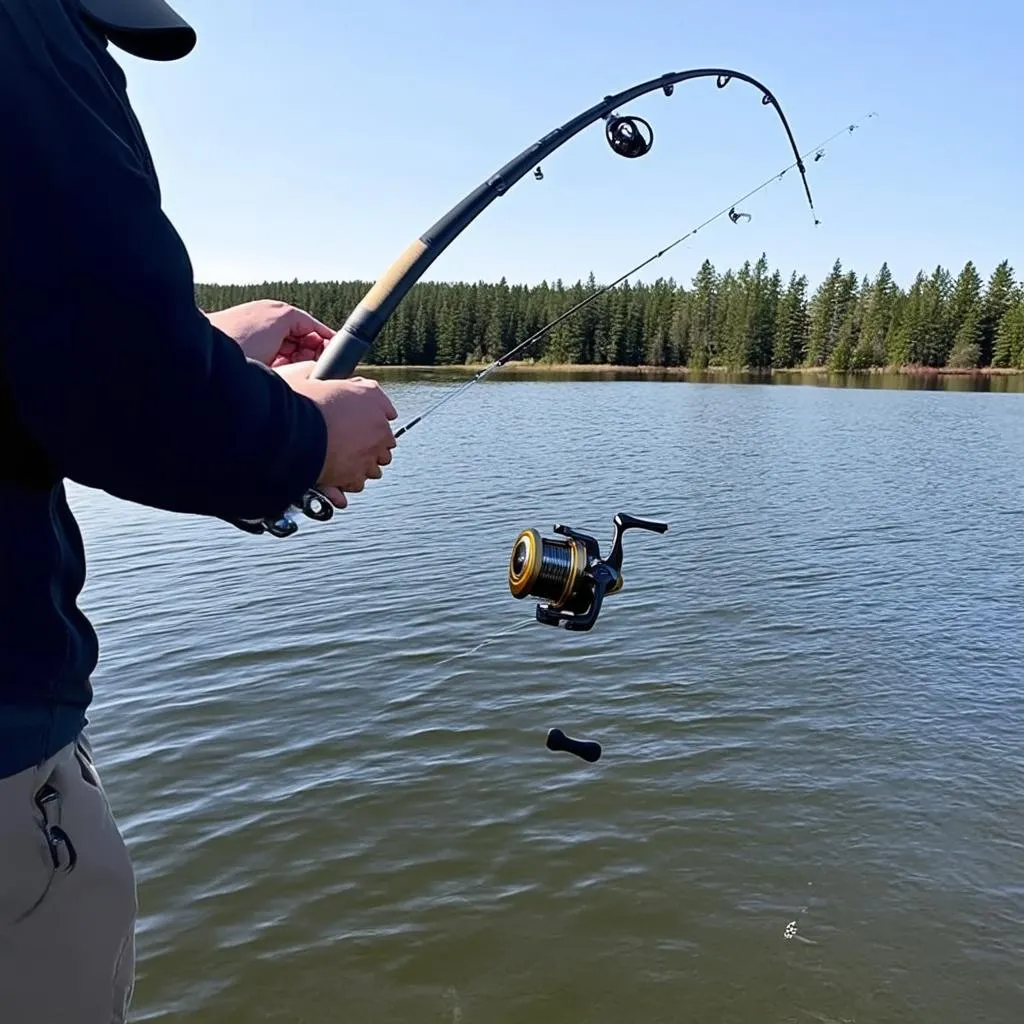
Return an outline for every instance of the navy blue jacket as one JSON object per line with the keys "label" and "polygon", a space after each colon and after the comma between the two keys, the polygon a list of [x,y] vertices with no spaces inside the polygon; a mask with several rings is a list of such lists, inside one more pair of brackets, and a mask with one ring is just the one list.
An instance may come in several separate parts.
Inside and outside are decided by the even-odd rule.
{"label": "navy blue jacket", "polygon": [[[223,519],[278,515],[315,482],[326,454],[326,428],[316,405],[293,392],[276,373],[246,358],[236,343],[212,327],[195,304],[193,273],[184,245],[161,208],[159,185],[145,141],[128,100],[123,72],[107,50],[106,41],[78,17],[74,0],[0,0],[0,519],[0,778],[36,764],[73,739],[84,725],[98,653],[97,637],[76,603],[86,575],[82,538],[65,499],[65,479],[147,506]],[[217,522],[210,529],[235,529]]]}

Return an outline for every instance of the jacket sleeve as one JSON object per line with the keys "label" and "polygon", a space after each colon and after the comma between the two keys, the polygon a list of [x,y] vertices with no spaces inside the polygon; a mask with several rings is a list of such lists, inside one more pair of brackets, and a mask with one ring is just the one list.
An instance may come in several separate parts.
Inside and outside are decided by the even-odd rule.
{"label": "jacket sleeve", "polygon": [[269,369],[246,358],[236,343],[214,328],[196,306],[192,268],[181,239],[162,210],[156,176],[147,165],[148,154],[129,109],[91,79],[74,92],[55,84],[40,88],[34,102],[19,104],[8,132],[0,180],[4,209],[0,232],[5,280],[0,285],[0,351],[16,415],[57,474],[128,500],[173,511],[231,518],[277,515],[317,480],[326,451],[326,427],[318,408]]}

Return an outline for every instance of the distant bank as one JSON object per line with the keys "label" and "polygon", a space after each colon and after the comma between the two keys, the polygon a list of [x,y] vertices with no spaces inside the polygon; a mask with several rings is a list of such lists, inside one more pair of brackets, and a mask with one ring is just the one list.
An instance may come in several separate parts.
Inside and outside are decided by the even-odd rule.
{"label": "distant bank", "polygon": [[[994,367],[962,368],[915,366],[874,367],[855,371],[835,371],[823,366],[813,367],[746,369],[733,369],[721,366],[712,366],[701,369],[674,366],[593,364],[589,363],[552,363],[529,361],[511,361],[502,368],[501,373],[556,374],[594,376],[605,374],[638,375],[681,378],[778,377],[863,377],[891,375],[913,377],[995,377],[1024,378],[1024,369],[1012,369]],[[403,372],[428,374],[434,372],[474,374],[487,367],[489,362],[454,364],[383,364],[362,363],[362,369],[376,373]]]}
{"label": "distant bank", "polygon": [[[888,390],[922,390],[1024,394],[1024,370],[987,367],[968,369],[922,367],[911,365],[837,372],[826,367],[739,370],[720,367],[697,369],[648,365],[580,364],[512,361],[488,379],[550,382],[595,381],[621,381],[680,382],[714,384],[771,384],[787,386],[831,387]],[[392,382],[419,382],[468,379],[490,364],[476,363],[428,365],[363,363],[358,372],[365,376]]]}

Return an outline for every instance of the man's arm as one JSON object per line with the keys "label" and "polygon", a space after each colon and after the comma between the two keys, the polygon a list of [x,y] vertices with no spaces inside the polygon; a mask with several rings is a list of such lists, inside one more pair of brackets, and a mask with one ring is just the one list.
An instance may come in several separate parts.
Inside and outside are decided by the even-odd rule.
{"label": "man's arm", "polygon": [[131,123],[100,76],[73,71],[41,77],[37,66],[21,89],[34,100],[11,103],[10,78],[0,72],[0,111],[13,114],[0,179],[4,215],[0,227],[5,279],[0,284],[0,352],[18,418],[41,447],[56,473],[132,501],[171,510],[232,518],[276,515],[318,479],[326,453],[326,428],[320,410],[269,369],[246,358],[237,344],[212,326],[195,304],[192,268],[182,242],[161,209],[159,198],[130,140]]}

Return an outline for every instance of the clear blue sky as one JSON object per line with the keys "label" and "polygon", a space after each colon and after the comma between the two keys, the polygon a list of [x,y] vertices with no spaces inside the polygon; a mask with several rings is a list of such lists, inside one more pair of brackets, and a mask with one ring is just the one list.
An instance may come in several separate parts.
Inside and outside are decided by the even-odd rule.
{"label": "clear blue sky", "polygon": [[[770,266],[807,273],[816,284],[838,256],[847,268],[872,275],[886,259],[901,284],[940,263],[955,271],[972,258],[985,278],[1004,257],[1024,276],[1022,180],[1024,165],[1024,7],[1014,0],[749,1],[699,4],[650,0],[524,0],[511,4],[454,0],[345,3],[322,0],[175,0],[199,33],[197,49],[181,63],[147,64],[118,53],[160,173],[167,211],[189,247],[198,280],[242,283],[281,279],[375,279],[411,239],[522,148],[604,96],[668,71],[703,66],[730,66],[760,79],[777,95],[802,151],[871,110],[880,115],[828,147],[826,159],[807,165],[821,226],[814,227],[795,171],[744,205],[754,220],[734,226],[724,217],[652,265],[641,275],[688,281],[706,256],[722,270],[766,251]],[[657,92],[625,109],[649,118],[657,132],[653,152],[638,161],[616,157],[596,124],[545,161],[542,183],[528,176],[494,204],[437,261],[424,280],[574,281],[591,271],[608,282],[786,165],[791,159],[782,125],[753,88],[735,81],[722,91],[706,80],[680,85],[670,99]]]}

